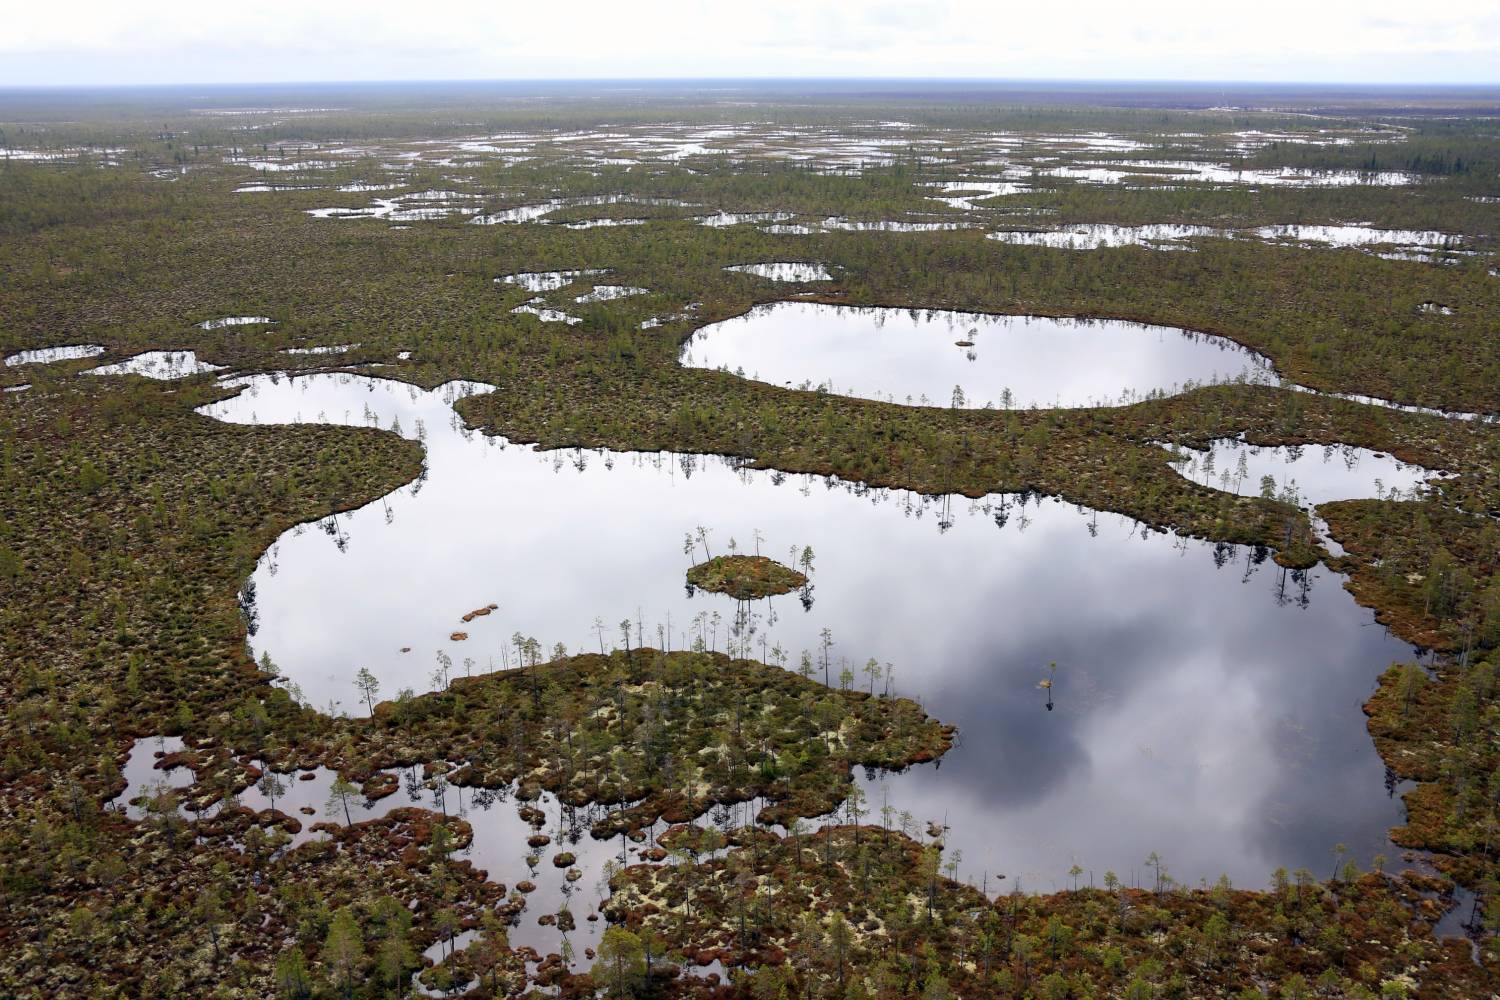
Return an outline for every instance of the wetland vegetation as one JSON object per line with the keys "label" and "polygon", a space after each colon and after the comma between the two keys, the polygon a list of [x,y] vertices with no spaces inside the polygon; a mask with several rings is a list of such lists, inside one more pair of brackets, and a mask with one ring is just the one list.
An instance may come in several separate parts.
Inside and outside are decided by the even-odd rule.
{"label": "wetland vegetation", "polygon": [[494,996],[1474,998],[1500,991],[1500,388],[1500,143],[1493,100],[1219,108],[851,94],[504,98],[452,89],[398,99],[352,89],[337,101],[0,94],[0,747],[0,994],[28,996]]}
{"label": "wetland vegetation", "polygon": [[[713,557],[688,569],[687,580],[692,586],[716,593],[722,593],[741,601],[748,601],[791,592],[808,585],[808,577],[803,573],[781,564],[767,557],[756,555],[729,555]],[[811,563],[810,549],[805,564]]]}

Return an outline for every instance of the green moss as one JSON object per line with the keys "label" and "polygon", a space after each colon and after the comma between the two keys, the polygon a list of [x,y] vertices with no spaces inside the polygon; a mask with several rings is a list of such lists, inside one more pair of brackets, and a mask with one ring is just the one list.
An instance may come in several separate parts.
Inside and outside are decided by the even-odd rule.
{"label": "green moss", "polygon": [[753,600],[788,593],[805,586],[809,580],[804,574],[763,556],[732,555],[715,557],[691,567],[687,573],[687,582],[695,587],[715,593],[722,593],[741,601]]}

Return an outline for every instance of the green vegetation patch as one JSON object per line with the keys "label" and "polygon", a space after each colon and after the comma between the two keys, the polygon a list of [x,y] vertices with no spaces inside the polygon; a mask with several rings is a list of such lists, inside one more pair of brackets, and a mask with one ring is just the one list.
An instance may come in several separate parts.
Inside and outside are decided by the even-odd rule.
{"label": "green vegetation patch", "polygon": [[687,570],[687,582],[695,587],[712,592],[725,594],[738,600],[746,601],[789,593],[806,585],[808,577],[765,556],[732,555],[714,557]]}
{"label": "green vegetation patch", "polygon": [[550,790],[567,804],[615,806],[593,825],[596,836],[643,829],[656,821],[687,822],[717,804],[764,801],[759,820],[772,824],[831,811],[849,794],[852,766],[894,769],[938,759],[951,748],[955,730],[930,717],[912,700],[827,688],[788,671],[759,662],[696,651],[663,652],[647,648],[567,657],[475,678],[455,678],[445,691],[378,704],[372,722],[354,725],[346,749],[334,751],[335,762],[358,777],[376,770],[443,759],[466,762],[449,777],[456,784],[497,787],[519,781],[522,799]]}
{"label": "green vegetation patch", "polygon": [[[1082,997],[1394,997],[1469,998],[1490,994],[1497,986],[1495,956],[1487,944],[1482,965],[1471,960],[1467,942],[1435,940],[1432,929],[1443,908],[1437,879],[1345,871],[1323,883],[1307,871],[1275,873],[1269,891],[1238,891],[1223,880],[1213,888],[1177,888],[1155,854],[1147,860],[1148,888],[1126,886],[1111,872],[1097,885],[1036,897],[992,875],[979,887],[953,880],[958,859],[944,859],[941,841],[919,842],[898,829],[853,825],[777,837],[762,831],[731,831],[727,854],[699,856],[727,845],[719,832],[674,844],[675,864],[633,866],[615,875],[605,915],[618,926],[609,944],[611,960],[593,973],[620,996],[623,980],[645,975],[645,953],[701,967],[716,961],[732,971],[739,996],[1078,998]],[[684,979],[683,994],[710,995],[700,979]]]}
{"label": "green vegetation patch", "polygon": [[[470,839],[463,819],[442,820],[427,810],[402,809],[376,821],[346,827],[324,824],[328,837],[285,850],[286,836],[247,818],[248,810],[222,816],[215,832],[187,831],[173,808],[137,825],[80,800],[64,818],[45,802],[10,815],[0,846],[5,915],[0,921],[0,981],[11,996],[134,996],[333,997],[358,986],[361,996],[390,995],[424,965],[423,949],[464,929],[481,925],[505,891],[452,853]],[[508,948],[502,932],[469,949],[468,967],[524,975],[524,960]]]}

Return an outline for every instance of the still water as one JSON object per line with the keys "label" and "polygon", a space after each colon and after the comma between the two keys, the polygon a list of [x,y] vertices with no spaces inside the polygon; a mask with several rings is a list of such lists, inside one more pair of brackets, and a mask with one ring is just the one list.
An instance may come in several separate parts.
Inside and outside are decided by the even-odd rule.
{"label": "still water", "polygon": [[71,345],[25,350],[5,356],[4,363],[7,367],[28,364],[49,364],[61,361],[94,357],[104,353],[105,349],[102,345]]}
{"label": "still water", "polygon": [[1269,492],[1301,505],[1315,505],[1341,500],[1391,498],[1403,498],[1421,490],[1428,480],[1443,473],[1399,460],[1387,454],[1346,445],[1253,446],[1238,438],[1215,439],[1207,450],[1181,449],[1182,461],[1174,463],[1179,474],[1204,485],[1240,495]]}
{"label": "still water", "polygon": [[158,380],[173,380],[218,370],[224,367],[199,360],[193,350],[176,351],[152,351],[135,355],[123,361],[91,369],[85,374],[100,375],[139,375]]}
{"label": "still water", "polygon": [[794,282],[811,282],[832,280],[833,276],[825,265],[813,263],[789,262],[775,262],[728,266],[723,270],[747,274],[775,281]]}
{"label": "still water", "polygon": [[1187,384],[1246,378],[1265,380],[1275,377],[1268,360],[1227,340],[1183,330],[1111,320],[1084,320],[780,302],[758,306],[741,316],[700,328],[684,345],[680,361],[687,367],[722,369],[773,384],[817,388],[842,395],[921,405],[1013,408],[1112,405],[1136,401],[1154,392],[1171,393]]}
{"label": "still water", "polygon": [[1430,481],[1448,474],[1401,461],[1387,454],[1344,444],[1257,447],[1237,437],[1213,440],[1206,449],[1169,449],[1176,472],[1197,483],[1237,495],[1270,495],[1305,508],[1320,542],[1334,556],[1346,554],[1341,544],[1332,536],[1317,505],[1342,500],[1369,499],[1414,499],[1426,491]]}
{"label": "still water", "polygon": [[[334,772],[321,768],[275,774],[274,798],[258,782],[239,793],[237,803],[258,812],[273,809],[296,820],[301,828],[289,838],[289,847],[325,838],[317,823],[359,823],[384,817],[397,808],[417,807],[468,821],[473,835],[470,843],[455,853],[512,891],[523,880],[535,886],[526,896],[526,907],[508,936],[514,947],[531,946],[543,955],[559,950],[564,936],[555,927],[538,923],[538,917],[569,907],[578,923],[569,938],[576,952],[575,968],[588,968],[584,949],[596,945],[604,923],[594,915],[606,894],[605,864],[640,863],[651,843],[597,842],[590,837],[588,812],[567,808],[548,793],[524,803],[514,798],[510,789],[474,789],[423,781],[420,767],[390,772],[400,783],[395,793],[372,802],[357,794],[342,799],[331,796]],[[197,775],[185,766],[162,768],[161,756],[184,750],[183,740],[173,737],[148,737],[135,741],[122,773],[128,787],[110,804],[136,821],[149,818],[147,802],[167,790],[190,795]],[[575,864],[559,868],[552,860],[561,850],[575,854]],[[520,813],[523,806],[544,814],[533,827]],[[535,833],[547,836],[551,843],[534,849],[527,840]],[[197,817],[183,805],[178,811],[187,821]],[[444,954],[435,946],[426,953],[436,961]],[[211,817],[217,805],[204,814]]]}
{"label": "still water", "polygon": [[[316,706],[360,712],[352,677],[363,666],[378,675],[383,698],[405,688],[431,691],[438,653],[451,657],[455,672],[480,672],[507,665],[515,632],[578,651],[614,645],[626,619],[636,642],[682,648],[699,635],[721,650],[732,644],[774,662],[779,646],[792,666],[831,629],[834,684],[845,660],[862,688],[872,682],[861,669],[871,658],[894,671],[878,680],[960,728],[960,743],[941,764],[864,782],[871,808],[885,801],[923,821],[947,822],[963,875],[1004,873],[1032,890],[1062,887],[1071,864],[1129,879],[1152,850],[1188,883],[1226,873],[1238,883],[1260,886],[1277,865],[1326,871],[1339,841],[1363,862],[1388,847],[1384,830],[1402,819],[1359,711],[1385,665],[1408,654],[1324,572],[1286,574],[1261,553],[1145,532],[1129,521],[1051,501],[934,499],[814,477],[744,470],[702,456],[535,450],[462,429],[450,403],[482,386],[454,383],[429,393],[385,379],[325,374],[295,378],[254,377],[242,394],[204,411],[235,423],[321,422],[378,425],[424,441],[428,463],[421,479],[358,511],[288,531],[266,552],[253,576],[257,628],[251,639]],[[734,601],[685,589],[685,537],[707,528],[713,553],[759,550],[785,560],[791,548],[813,547],[812,593],[759,602],[736,636]],[[492,601],[499,611],[463,625],[459,616]]]}

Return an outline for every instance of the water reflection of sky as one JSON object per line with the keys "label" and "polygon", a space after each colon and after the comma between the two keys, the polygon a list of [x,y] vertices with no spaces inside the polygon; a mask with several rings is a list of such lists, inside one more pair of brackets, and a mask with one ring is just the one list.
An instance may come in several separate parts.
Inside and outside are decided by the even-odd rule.
{"label": "water reflection of sky", "polygon": [[961,386],[968,407],[1085,406],[1133,401],[1154,390],[1177,391],[1185,382],[1225,381],[1245,374],[1263,379],[1272,375],[1268,361],[1226,340],[1182,330],[1110,320],[1093,321],[781,302],[758,306],[744,315],[702,328],[685,344],[681,361],[689,367],[724,369],[777,385],[829,386],[838,394],[941,406],[951,404],[955,386]]}
{"label": "water reflection of sky", "polygon": [[[648,645],[670,626],[673,647],[683,645],[699,613],[718,612],[721,650],[734,602],[684,590],[683,536],[704,524],[718,554],[733,536],[746,551],[759,529],[769,555],[810,544],[817,555],[811,610],[789,595],[758,609],[755,654],[779,643],[794,666],[802,649],[817,654],[819,629],[832,629],[834,662],[847,657],[861,687],[867,658],[895,664],[894,688],[961,728],[961,745],[942,763],[888,779],[890,802],[924,820],[947,821],[965,873],[1004,872],[1032,889],[1061,887],[1074,860],[1100,877],[1107,867],[1127,878],[1154,849],[1183,880],[1230,876],[1257,886],[1277,864],[1327,870],[1334,842],[1345,841],[1362,858],[1385,848],[1384,829],[1400,820],[1359,711],[1384,665],[1406,653],[1324,572],[1300,584],[1250,552],[1147,534],[1122,519],[1046,501],[937,502],[813,478],[733,470],[717,459],[535,451],[458,430],[444,393],[349,376],[254,382],[254,387],[212,410],[232,420],[370,422],[426,438],[429,471],[423,481],[339,520],[332,535],[312,525],[282,536],[255,573],[259,630],[253,639],[320,706],[333,699],[358,712],[352,677],[364,665],[381,678],[383,697],[403,687],[428,690],[438,650],[452,657],[455,673],[503,665],[506,640],[516,631],[575,650],[597,648],[596,615],[615,644],[621,619],[642,620]],[[1056,660],[1053,711],[1037,684]],[[459,616],[493,601],[500,610],[464,625]]]}
{"label": "water reflection of sky", "polygon": [[1390,497],[1393,492],[1408,495],[1441,473],[1401,461],[1385,453],[1344,445],[1251,446],[1236,437],[1214,440],[1208,449],[1180,449],[1182,460],[1173,464],[1179,473],[1196,482],[1228,492],[1254,495],[1261,492],[1264,477],[1269,477],[1272,491],[1293,497],[1299,504],[1320,504],[1338,500]]}
{"label": "water reflection of sky", "polygon": [[[394,810],[414,806],[467,820],[473,835],[470,843],[454,853],[509,888],[526,879],[536,887],[526,896],[527,910],[508,935],[513,946],[534,946],[542,955],[559,949],[562,938],[557,928],[538,925],[536,918],[568,905],[578,922],[570,937],[577,955],[576,968],[587,968],[584,949],[596,945],[604,922],[586,918],[597,911],[606,862],[620,862],[621,840],[595,841],[588,832],[593,815],[561,805],[550,793],[524,803],[514,798],[509,789],[477,789],[422,783],[420,767],[391,771],[400,781],[394,793],[372,802],[357,794],[336,801],[331,794],[334,771],[319,768],[276,775],[274,799],[257,783],[239,792],[238,803],[258,812],[273,808],[298,821],[300,829],[289,838],[292,846],[324,838],[315,826],[321,823],[343,824],[348,818],[357,823],[386,816]],[[138,739],[132,748],[122,773],[128,785],[112,804],[137,821],[149,815],[141,798],[155,796],[162,787],[183,790],[192,784],[195,774],[186,767],[158,768],[159,756],[183,750],[180,737]],[[523,819],[518,809],[524,805],[546,816],[535,829]],[[650,844],[628,844],[627,862],[639,862]],[[575,866],[558,867],[551,860],[562,850],[575,854]],[[548,836],[552,842],[537,849],[528,845],[528,838],[537,832]],[[577,867],[579,876],[569,881],[566,868]],[[179,807],[180,814],[191,819],[192,813]]]}

